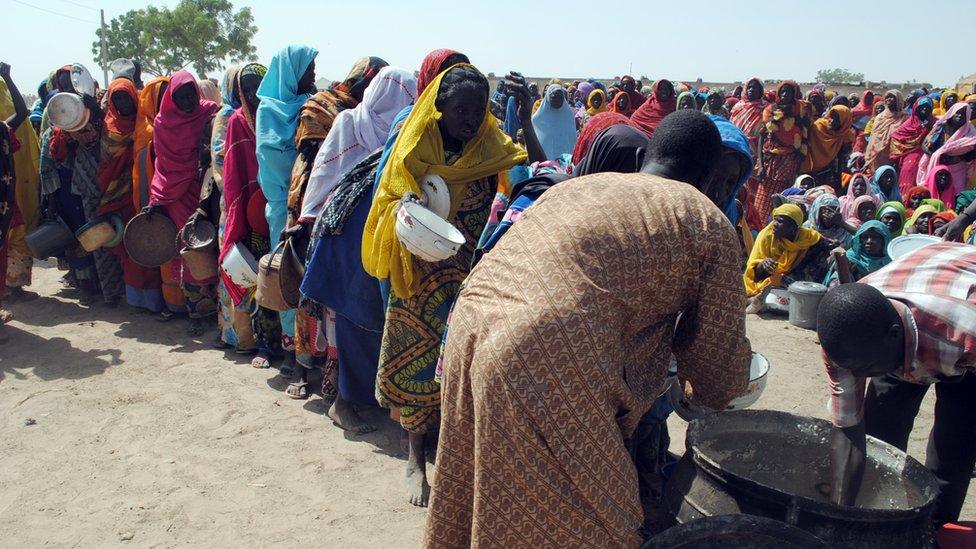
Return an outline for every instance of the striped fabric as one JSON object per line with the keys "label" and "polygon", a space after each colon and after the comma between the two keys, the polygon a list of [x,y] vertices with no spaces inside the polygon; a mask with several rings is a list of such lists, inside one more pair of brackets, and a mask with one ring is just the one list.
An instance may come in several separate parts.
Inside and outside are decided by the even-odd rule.
{"label": "striped fabric", "polygon": [[[905,306],[899,307],[906,329],[906,352],[904,366],[894,374],[907,382],[926,384],[953,379],[976,369],[976,247],[957,243],[939,243],[922,248],[903,257],[860,281],[878,289],[888,298]],[[831,392],[829,407],[834,425],[841,427],[853,426],[862,419],[866,380],[855,378],[850,372],[827,363]]]}

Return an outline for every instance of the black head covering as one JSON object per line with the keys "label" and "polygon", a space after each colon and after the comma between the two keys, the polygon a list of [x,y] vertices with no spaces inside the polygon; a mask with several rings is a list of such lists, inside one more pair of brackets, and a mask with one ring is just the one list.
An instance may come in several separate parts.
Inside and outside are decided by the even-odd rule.
{"label": "black head covering", "polygon": [[641,131],[629,125],[619,124],[608,128],[598,135],[578,166],[574,170],[574,175],[580,176],[603,172],[636,173],[641,169],[644,163],[644,157],[651,140]]}

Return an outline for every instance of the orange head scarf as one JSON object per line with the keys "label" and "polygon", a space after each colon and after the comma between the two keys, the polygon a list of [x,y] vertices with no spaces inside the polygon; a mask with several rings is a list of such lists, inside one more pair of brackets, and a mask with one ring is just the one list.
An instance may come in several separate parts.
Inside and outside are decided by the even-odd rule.
{"label": "orange head scarf", "polygon": [[[828,110],[827,114],[815,121],[811,127],[808,138],[807,154],[801,167],[802,172],[811,172],[819,170],[825,167],[836,158],[842,146],[846,143],[852,142],[854,137],[852,131],[853,117],[851,109],[843,105],[835,105]],[[830,128],[832,113],[836,113],[840,121],[840,127],[836,131]]]}

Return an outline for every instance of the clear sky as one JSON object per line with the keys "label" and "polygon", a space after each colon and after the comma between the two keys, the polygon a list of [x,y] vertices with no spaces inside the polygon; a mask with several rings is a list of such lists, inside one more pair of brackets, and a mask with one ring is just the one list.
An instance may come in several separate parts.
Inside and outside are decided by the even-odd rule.
{"label": "clear sky", "polygon": [[[342,78],[356,58],[376,54],[396,66],[416,70],[427,51],[446,46],[465,52],[483,72],[503,73],[513,69],[533,76],[610,77],[627,73],[680,80],[740,81],[753,76],[811,81],[818,69],[840,67],[863,73],[869,81],[928,81],[938,86],[954,84],[960,77],[976,72],[976,58],[968,25],[976,16],[976,0],[944,0],[920,11],[918,2],[888,0],[882,4],[833,0],[764,4],[760,2],[690,2],[648,0],[626,3],[627,9],[615,10],[619,3],[607,1],[595,11],[593,1],[497,0],[486,2],[427,0],[234,0],[235,6],[251,5],[258,28],[255,43],[260,60],[266,64],[275,51],[289,42],[304,43],[318,48],[317,76],[331,79]],[[15,83],[30,90],[54,67],[81,61],[99,81],[102,75],[90,52],[101,7],[107,19],[149,3],[123,0],[0,0],[4,31],[0,36],[0,59],[11,64]],[[957,31],[939,30],[938,14],[960,25]],[[174,0],[153,3],[174,6]]]}

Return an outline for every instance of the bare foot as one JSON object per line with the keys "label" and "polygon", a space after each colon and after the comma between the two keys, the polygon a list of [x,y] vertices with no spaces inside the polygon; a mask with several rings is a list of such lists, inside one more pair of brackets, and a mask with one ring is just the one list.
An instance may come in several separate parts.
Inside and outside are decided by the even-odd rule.
{"label": "bare foot", "polygon": [[327,412],[328,417],[332,419],[334,424],[340,428],[358,434],[364,434],[375,431],[377,427],[363,419],[358,413],[355,406],[339,397],[337,397]]}
{"label": "bare foot", "polygon": [[425,471],[419,470],[416,464],[408,462],[406,470],[406,475],[405,480],[409,502],[414,506],[423,507],[427,507],[428,503],[430,488],[427,480]]}
{"label": "bare foot", "polygon": [[14,317],[10,311],[4,309],[0,309],[0,325],[8,323]]}
{"label": "bare foot", "polygon": [[409,502],[413,505],[425,508],[428,504],[430,489],[426,476],[425,445],[425,434],[409,433],[409,453],[407,463],[405,481]]}

